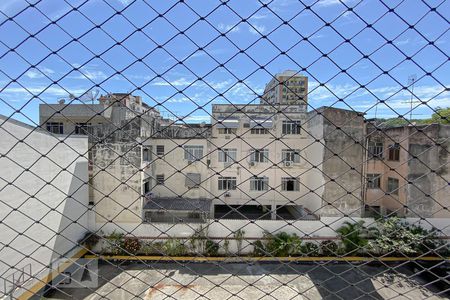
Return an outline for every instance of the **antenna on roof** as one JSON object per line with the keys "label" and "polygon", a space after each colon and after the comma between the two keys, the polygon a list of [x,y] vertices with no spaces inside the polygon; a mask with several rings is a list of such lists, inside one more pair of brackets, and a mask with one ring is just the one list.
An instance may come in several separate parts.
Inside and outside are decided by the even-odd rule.
{"label": "antenna on roof", "polygon": [[93,105],[94,103],[94,102],[97,98],[99,94],[99,90],[97,89],[90,89],[78,97],[71,93],[69,95],[69,99],[74,100],[74,99],[78,99],[79,101],[86,102],[90,101]]}

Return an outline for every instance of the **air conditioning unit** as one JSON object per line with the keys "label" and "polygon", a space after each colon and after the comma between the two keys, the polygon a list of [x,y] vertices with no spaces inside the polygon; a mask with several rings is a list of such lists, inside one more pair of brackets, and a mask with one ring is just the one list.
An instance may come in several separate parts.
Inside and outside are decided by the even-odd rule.
{"label": "air conditioning unit", "polygon": [[228,136],[225,136],[225,139],[230,139],[232,137]]}
{"label": "air conditioning unit", "polygon": [[249,128],[250,127],[250,123],[244,123],[243,126],[245,128]]}
{"label": "air conditioning unit", "polygon": [[230,192],[226,192],[224,195],[224,197],[230,197],[231,195],[231,193]]}
{"label": "air conditioning unit", "polygon": [[285,167],[289,167],[293,166],[293,162],[291,161],[285,161],[284,164]]}
{"label": "air conditioning unit", "polygon": [[250,163],[249,161],[249,166],[255,166],[256,164],[256,162],[252,161]]}

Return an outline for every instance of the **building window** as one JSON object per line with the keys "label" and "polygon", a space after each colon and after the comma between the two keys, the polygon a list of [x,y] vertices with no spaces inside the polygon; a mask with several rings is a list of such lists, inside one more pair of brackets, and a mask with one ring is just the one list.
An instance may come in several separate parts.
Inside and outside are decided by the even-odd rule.
{"label": "building window", "polygon": [[283,177],[282,180],[282,191],[299,191],[300,189],[300,185],[298,180],[294,177]]}
{"label": "building window", "polygon": [[389,154],[388,159],[391,161],[399,161],[400,159],[400,146],[397,142],[396,144],[390,145],[389,148]]}
{"label": "building window", "polygon": [[63,123],[59,122],[47,122],[46,125],[47,132],[48,131],[55,134],[63,134]]}
{"label": "building window", "polygon": [[148,179],[144,181],[143,187],[144,195],[150,192],[150,180]]}
{"label": "building window", "polygon": [[237,153],[237,149],[223,149],[219,150],[219,156],[218,158],[219,162],[230,163],[232,163],[237,160],[236,159]]}
{"label": "building window", "polygon": [[252,128],[250,131],[251,134],[257,134],[261,135],[265,134],[269,134],[269,130],[266,128]]}
{"label": "building window", "polygon": [[236,177],[219,177],[218,180],[218,190],[236,190]]}
{"label": "building window", "polygon": [[399,184],[399,180],[395,178],[388,177],[388,183],[387,192],[391,194],[398,195]]}
{"label": "building window", "polygon": [[75,134],[83,135],[87,135],[91,133],[90,126],[92,125],[89,123],[76,123],[75,128]]}
{"label": "building window", "polygon": [[256,177],[256,176],[250,179],[250,190],[253,191],[264,191],[268,190],[268,178],[266,177]]}
{"label": "building window", "polygon": [[301,127],[301,123],[300,121],[286,120],[282,122],[282,133],[283,135],[292,134],[300,134]]}
{"label": "building window", "polygon": [[164,145],[157,145],[156,148],[156,152],[157,156],[163,156],[165,152],[165,150]]}
{"label": "building window", "polygon": [[164,185],[165,183],[165,175],[163,174],[160,174],[156,175],[156,184],[159,185]]}
{"label": "building window", "polygon": [[143,161],[144,161],[148,162],[152,160],[152,150],[151,146],[149,147],[144,147],[143,150]]}
{"label": "building window", "polygon": [[250,161],[253,162],[268,162],[269,152],[269,150],[267,149],[256,149],[251,153],[250,157]]}
{"label": "building window", "polygon": [[283,149],[282,152],[282,158],[283,162],[287,162],[300,163],[300,149]]}
{"label": "building window", "polygon": [[203,146],[193,145],[187,145],[183,147],[185,151],[184,154],[184,159],[190,161],[194,161],[201,160],[201,159],[203,156]]}
{"label": "building window", "polygon": [[185,186],[189,188],[197,188],[200,186],[201,182],[201,174],[199,173],[187,173],[186,175],[185,182]]}
{"label": "building window", "polygon": [[380,187],[380,180],[381,174],[367,174],[367,188],[370,189],[379,189]]}
{"label": "building window", "polygon": [[218,130],[219,134],[236,134],[237,130],[237,128],[219,128]]}
{"label": "building window", "polygon": [[368,150],[369,158],[382,158],[383,148],[383,144],[384,143],[380,142],[369,141],[368,146]]}

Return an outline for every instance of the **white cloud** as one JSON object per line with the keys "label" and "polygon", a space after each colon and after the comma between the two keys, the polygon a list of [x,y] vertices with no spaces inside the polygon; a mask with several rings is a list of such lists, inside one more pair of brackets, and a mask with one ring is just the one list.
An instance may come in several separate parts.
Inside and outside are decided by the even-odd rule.
{"label": "white cloud", "polygon": [[354,1],[355,0],[320,0],[314,5],[317,5],[319,7],[328,7],[340,4],[344,3],[347,5]]}
{"label": "white cloud", "polygon": [[89,79],[94,81],[97,80],[102,80],[107,78],[107,75],[102,71],[96,70],[92,70],[82,69],[80,75],[75,77],[75,79]]}
{"label": "white cloud", "polygon": [[264,25],[252,24],[252,26],[249,26],[249,32],[253,34],[258,35],[264,34],[265,30],[266,32],[266,27]]}
{"label": "white cloud", "polygon": [[235,25],[219,23],[217,26],[217,29],[222,32],[231,32],[229,33],[239,32],[240,30],[239,25]]}
{"label": "white cloud", "polygon": [[405,45],[410,43],[410,40],[408,39],[404,39],[406,40],[400,40],[394,41],[394,44],[398,46]]}
{"label": "white cloud", "polygon": [[43,78],[46,74],[48,76],[55,73],[52,69],[45,67],[40,67],[36,68],[33,68],[26,72],[25,75],[26,76],[31,79]]}
{"label": "white cloud", "polygon": [[[172,81],[165,79],[167,80],[161,80],[153,82],[152,81],[152,85],[157,86],[187,86],[192,84],[195,80],[196,79],[187,79],[186,77],[182,77],[180,78]],[[194,85],[196,84],[195,82]]]}
{"label": "white cloud", "polygon": [[207,115],[189,115],[182,119],[186,122],[210,122],[211,120],[211,116]]}
{"label": "white cloud", "polygon": [[45,86],[37,86],[35,87],[25,87],[27,88],[19,87],[9,87],[4,90],[3,89],[3,93],[8,94],[19,94],[22,96],[30,96],[34,95],[47,96],[51,96],[58,97],[67,96],[67,97],[71,94],[79,95],[85,93],[86,91],[85,89],[73,88],[68,88],[64,89],[61,87],[53,86],[49,87]]}

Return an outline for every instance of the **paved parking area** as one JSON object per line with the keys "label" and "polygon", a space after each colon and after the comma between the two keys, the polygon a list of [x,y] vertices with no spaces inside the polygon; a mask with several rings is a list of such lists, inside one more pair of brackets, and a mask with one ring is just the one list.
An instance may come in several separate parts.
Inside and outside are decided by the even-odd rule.
{"label": "paved parking area", "polygon": [[447,299],[448,295],[444,294],[442,289],[432,284],[423,276],[416,275],[421,271],[412,264],[406,265],[393,264],[389,266],[341,263],[316,263],[308,264],[288,263],[165,263],[122,263],[118,266],[108,262],[99,263],[100,283],[98,289],[62,289],[47,293],[46,297],[56,299],[200,299],[306,299]]}

